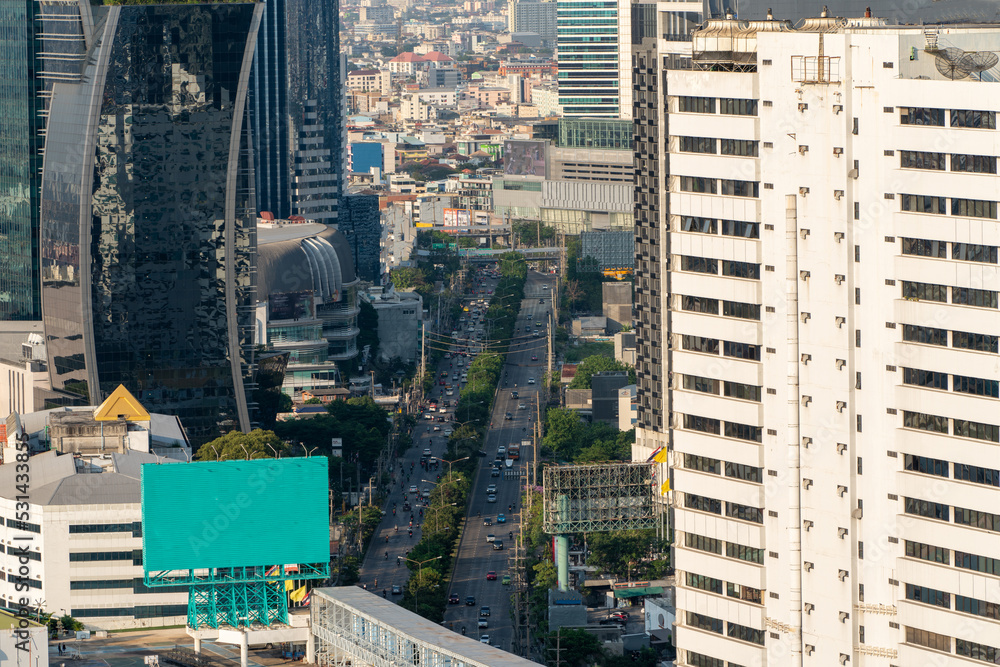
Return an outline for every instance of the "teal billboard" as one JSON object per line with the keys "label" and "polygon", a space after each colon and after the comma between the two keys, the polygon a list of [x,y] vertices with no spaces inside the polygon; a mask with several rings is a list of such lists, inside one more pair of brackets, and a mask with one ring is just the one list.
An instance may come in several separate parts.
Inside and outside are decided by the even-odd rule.
{"label": "teal billboard", "polygon": [[328,485],[328,460],[324,457],[310,457],[143,465],[141,477],[144,570],[148,573],[175,570],[285,565],[329,562]]}

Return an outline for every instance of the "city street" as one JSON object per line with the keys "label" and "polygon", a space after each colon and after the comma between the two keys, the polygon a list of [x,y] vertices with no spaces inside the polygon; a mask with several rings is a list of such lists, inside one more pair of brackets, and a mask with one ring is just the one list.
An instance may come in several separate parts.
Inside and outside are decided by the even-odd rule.
{"label": "city street", "polygon": [[[529,272],[514,341],[508,354],[485,445],[486,456],[474,479],[467,526],[463,533],[449,594],[458,594],[460,601],[458,605],[449,605],[444,624],[459,633],[464,625],[468,636],[489,635],[492,644],[508,651],[512,649],[511,587],[501,583],[505,574],[512,574],[508,558],[511,532],[516,536],[520,523],[520,504],[526,472],[534,458],[533,447],[521,449],[519,458],[509,470],[505,467],[499,476],[492,476],[492,466],[498,447],[519,444],[522,439],[533,439],[533,427],[538,415],[537,395],[546,372],[547,330],[554,280],[551,276]],[[486,629],[478,629],[479,609],[483,605],[491,607]],[[495,550],[486,537],[491,534],[505,545],[503,550]],[[488,502],[487,486],[497,484],[496,502]],[[488,571],[496,572],[497,580],[486,580]],[[473,606],[466,606],[467,595],[476,598]],[[535,326],[532,322],[537,322],[540,336],[534,337]],[[499,514],[505,515],[506,523],[498,523]],[[492,526],[483,525],[486,518],[491,520]],[[513,513],[507,508],[516,503]],[[509,411],[513,419],[504,419]],[[516,390],[518,399],[511,397]]]}
{"label": "city street", "polygon": [[[375,592],[385,591],[388,598],[401,599],[401,594],[392,595],[393,587],[398,585],[400,592],[410,576],[406,561],[397,561],[397,557],[407,557],[409,550],[420,540],[423,521],[415,496],[420,494],[425,488],[429,490],[436,484],[437,475],[446,472],[447,464],[439,464],[429,471],[422,468],[418,462],[428,448],[433,457],[445,456],[447,437],[444,432],[455,427],[452,408],[446,413],[448,421],[442,422],[425,420],[420,412],[413,434],[413,446],[401,455],[393,467],[393,483],[384,509],[386,513],[376,532],[360,572],[360,584]],[[446,396],[446,388],[436,381],[425,402],[449,400],[453,407],[458,399],[459,382],[454,382],[454,396]],[[442,371],[455,372],[455,360],[442,360],[433,372],[436,379]],[[489,292],[495,289],[497,279],[488,278],[476,288]],[[410,485],[418,487],[417,495],[410,492]],[[411,513],[413,517],[412,537],[409,533]],[[411,511],[402,510],[406,502],[410,504]],[[475,297],[489,299],[488,294]],[[432,344],[432,337],[428,335],[428,345]],[[464,300],[462,304],[468,306],[469,300]],[[471,363],[471,356],[465,359]]]}

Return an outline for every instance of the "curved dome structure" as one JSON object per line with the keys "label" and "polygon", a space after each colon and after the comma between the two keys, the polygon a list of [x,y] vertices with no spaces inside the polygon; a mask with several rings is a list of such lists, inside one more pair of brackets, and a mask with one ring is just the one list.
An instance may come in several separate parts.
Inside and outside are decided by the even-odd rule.
{"label": "curved dome structure", "polygon": [[352,254],[345,236],[329,226],[317,223],[306,223],[258,228],[258,278],[257,285],[258,301],[266,301],[271,294],[311,290],[324,302],[340,301],[344,287],[354,285],[357,281]]}

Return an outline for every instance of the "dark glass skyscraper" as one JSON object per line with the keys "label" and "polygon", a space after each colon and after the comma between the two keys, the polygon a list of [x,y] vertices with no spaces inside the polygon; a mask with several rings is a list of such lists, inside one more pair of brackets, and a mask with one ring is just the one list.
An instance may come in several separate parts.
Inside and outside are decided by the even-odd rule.
{"label": "dark glass skyscraper", "polygon": [[36,3],[32,0],[0,0],[0,141],[0,320],[37,320],[41,318],[38,268],[38,245],[41,125],[36,74],[38,67],[38,46],[35,21]]}
{"label": "dark glass skyscraper", "polygon": [[263,5],[250,3],[95,6],[80,3],[89,56],[80,82],[54,84],[47,133],[41,204],[42,307],[53,388],[76,390],[96,405],[120,383],[152,410],[179,415],[194,442],[202,442],[230,429],[250,427],[249,380],[252,369],[255,227],[250,148],[245,105],[252,55]]}
{"label": "dark glass skyscraper", "polygon": [[339,2],[335,0],[267,0],[255,53],[250,98],[258,203],[258,210],[271,211],[278,219],[296,215],[325,223],[335,223],[344,185],[344,155],[343,92],[339,42]]}

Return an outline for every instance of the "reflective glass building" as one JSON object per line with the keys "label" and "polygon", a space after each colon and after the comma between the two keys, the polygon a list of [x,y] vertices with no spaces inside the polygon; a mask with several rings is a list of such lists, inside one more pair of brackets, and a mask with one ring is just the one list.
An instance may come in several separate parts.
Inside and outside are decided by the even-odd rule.
{"label": "reflective glass building", "polygon": [[249,429],[252,407],[247,398],[253,366],[252,347],[255,245],[255,211],[246,99],[253,50],[263,5],[251,3],[100,6],[78,5],[89,55],[80,82],[53,84],[41,193],[41,269],[43,317],[53,388],[74,390],[96,404],[121,383],[151,410],[179,415],[193,442],[200,443],[232,428]]}
{"label": "reflective glass building", "polygon": [[254,58],[250,98],[258,205],[258,210],[269,211],[281,220],[295,215],[330,224],[337,222],[339,201],[343,192],[345,167],[342,70],[339,45],[339,0],[266,0]]}
{"label": "reflective glass building", "polygon": [[40,320],[40,301],[38,275],[38,202],[40,178],[40,155],[42,119],[38,109],[39,101],[35,74],[38,69],[38,44],[35,17],[36,3],[31,0],[0,0],[0,101],[3,111],[0,115],[0,320]]}

